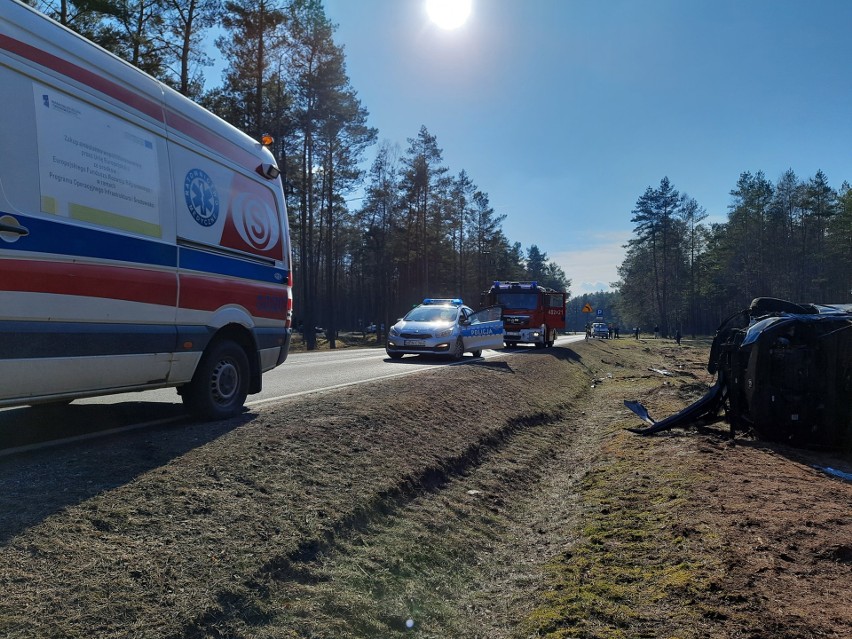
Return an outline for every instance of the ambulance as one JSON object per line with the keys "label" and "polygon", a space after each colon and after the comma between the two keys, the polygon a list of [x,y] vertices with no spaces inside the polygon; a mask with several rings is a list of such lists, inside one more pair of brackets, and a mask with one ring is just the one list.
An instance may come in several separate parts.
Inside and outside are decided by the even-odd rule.
{"label": "ambulance", "polygon": [[174,386],[193,415],[206,419],[222,419],[242,411],[247,394],[260,392],[262,374],[286,360],[291,336],[292,300],[291,252],[284,195],[276,160],[267,148],[168,87],[17,0],[1,0],[0,5],[0,307],[0,407],[69,401],[82,397]]}

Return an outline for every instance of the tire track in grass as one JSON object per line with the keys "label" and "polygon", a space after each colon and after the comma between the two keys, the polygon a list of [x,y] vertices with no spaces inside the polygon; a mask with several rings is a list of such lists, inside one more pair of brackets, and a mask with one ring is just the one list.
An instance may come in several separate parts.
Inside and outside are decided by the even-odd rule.
{"label": "tire track in grass", "polygon": [[559,407],[550,413],[541,412],[515,418],[471,444],[461,454],[441,460],[440,464],[424,468],[416,475],[403,478],[397,486],[377,494],[367,502],[355,506],[352,511],[323,530],[320,536],[303,540],[294,551],[271,558],[236,590],[218,593],[216,607],[206,611],[169,637],[176,639],[180,637],[242,636],[238,629],[245,626],[269,625],[275,618],[275,613],[267,611],[268,605],[258,606],[257,601],[267,601],[277,584],[299,584],[310,588],[323,580],[313,575],[318,560],[334,554],[338,548],[359,536],[381,528],[414,503],[430,499],[445,492],[450,485],[471,474],[494,455],[510,449],[523,433],[559,423],[564,419],[563,407]]}

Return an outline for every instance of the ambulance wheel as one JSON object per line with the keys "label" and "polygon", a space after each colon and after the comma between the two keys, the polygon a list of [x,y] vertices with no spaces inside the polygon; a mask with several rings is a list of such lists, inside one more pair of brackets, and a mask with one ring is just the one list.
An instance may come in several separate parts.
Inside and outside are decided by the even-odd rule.
{"label": "ambulance wheel", "polygon": [[183,402],[195,417],[206,420],[221,420],[241,413],[248,392],[249,378],[249,364],[245,351],[233,341],[225,340],[215,345],[203,355],[192,379],[182,393]]}

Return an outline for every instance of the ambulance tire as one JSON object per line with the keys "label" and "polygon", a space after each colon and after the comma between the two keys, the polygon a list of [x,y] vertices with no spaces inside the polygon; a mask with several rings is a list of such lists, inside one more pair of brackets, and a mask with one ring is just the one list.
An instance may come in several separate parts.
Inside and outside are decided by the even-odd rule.
{"label": "ambulance tire", "polygon": [[213,345],[202,357],[191,381],[183,391],[182,396],[184,403],[192,415],[198,419],[211,421],[225,419],[241,413],[248,393],[249,381],[249,365],[246,353],[238,344],[230,340],[224,340]]}

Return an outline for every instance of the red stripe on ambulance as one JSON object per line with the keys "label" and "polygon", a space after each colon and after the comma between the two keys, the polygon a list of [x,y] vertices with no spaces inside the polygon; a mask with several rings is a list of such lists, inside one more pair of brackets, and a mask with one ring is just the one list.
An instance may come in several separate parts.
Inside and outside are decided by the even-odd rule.
{"label": "red stripe on ambulance", "polygon": [[138,268],[80,264],[68,262],[54,262],[10,259],[2,261],[4,277],[0,289],[6,291],[69,295],[104,298],[168,306],[174,306],[177,298],[177,281],[174,273]]}

